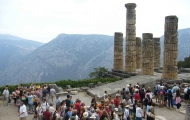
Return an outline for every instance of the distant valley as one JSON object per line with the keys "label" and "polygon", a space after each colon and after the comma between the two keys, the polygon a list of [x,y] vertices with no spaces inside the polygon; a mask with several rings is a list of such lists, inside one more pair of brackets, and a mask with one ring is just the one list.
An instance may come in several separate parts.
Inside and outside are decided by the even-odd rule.
{"label": "distant valley", "polygon": [[[113,36],[101,35],[92,34],[92,35],[66,34],[60,34],[54,39],[48,43],[44,44],[39,42],[28,40],[23,39],[15,36],[0,34],[0,57],[1,55],[0,64],[0,85],[11,84],[17,84],[27,82],[45,82],[61,80],[65,79],[71,79],[75,80],[87,78],[89,73],[95,68],[101,66],[111,69],[113,68],[113,50],[114,38]],[[185,57],[190,55],[190,28],[179,30],[179,52],[178,59],[181,60]],[[161,42],[162,54],[163,52],[163,35],[161,38]],[[163,55],[160,56],[163,58]]]}

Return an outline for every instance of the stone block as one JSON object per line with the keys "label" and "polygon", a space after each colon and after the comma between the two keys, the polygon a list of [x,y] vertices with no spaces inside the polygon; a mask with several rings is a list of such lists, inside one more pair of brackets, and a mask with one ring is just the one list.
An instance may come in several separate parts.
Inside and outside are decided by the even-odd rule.
{"label": "stone block", "polygon": [[90,88],[94,88],[94,86],[95,88],[94,83],[89,83],[88,86]]}
{"label": "stone block", "polygon": [[56,95],[61,96],[62,95],[66,96],[68,93],[69,92],[58,92],[60,93],[56,93]]}
{"label": "stone block", "polygon": [[102,84],[103,83],[99,82],[98,81],[97,86],[101,86]]}
{"label": "stone block", "polygon": [[77,91],[70,91],[71,96],[72,95],[75,95],[79,92]]}

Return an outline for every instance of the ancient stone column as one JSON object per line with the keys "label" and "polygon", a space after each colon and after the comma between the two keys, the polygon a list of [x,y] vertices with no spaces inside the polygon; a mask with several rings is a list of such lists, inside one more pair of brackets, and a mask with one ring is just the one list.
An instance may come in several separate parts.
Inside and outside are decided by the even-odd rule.
{"label": "ancient stone column", "polygon": [[125,65],[125,71],[130,72],[135,72],[136,70],[136,12],[135,7],[136,9],[136,4],[134,3],[127,3],[129,4],[125,4],[126,9],[127,7],[126,23],[126,48]]}
{"label": "ancient stone column", "polygon": [[160,67],[160,55],[161,51],[160,44],[160,38],[153,38],[154,50],[154,67]]}
{"label": "ancient stone column", "polygon": [[178,69],[177,65],[178,51],[178,31],[177,33],[178,27],[178,18],[175,16],[166,16],[165,19],[165,24],[164,41],[164,56],[163,67],[163,71],[162,78],[165,79],[174,80],[178,78]]}
{"label": "ancient stone column", "polygon": [[142,51],[141,42],[141,38],[140,37],[136,37],[136,69],[141,69],[142,65]]}
{"label": "ancient stone column", "polygon": [[142,38],[143,36],[142,45],[142,71],[141,69],[142,73],[142,74],[147,75],[153,75],[154,73],[154,51],[153,38],[153,34],[151,33],[143,33]]}
{"label": "ancient stone column", "polygon": [[123,33],[117,32],[115,32],[114,37],[114,69],[121,70],[123,70]]}

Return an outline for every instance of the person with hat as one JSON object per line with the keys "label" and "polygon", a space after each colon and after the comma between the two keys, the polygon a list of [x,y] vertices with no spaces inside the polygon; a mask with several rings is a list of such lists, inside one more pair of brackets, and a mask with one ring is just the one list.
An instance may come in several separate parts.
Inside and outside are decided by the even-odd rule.
{"label": "person with hat", "polygon": [[118,113],[118,108],[115,108],[113,114],[113,120],[120,120]]}
{"label": "person with hat", "polygon": [[88,112],[84,112],[83,115],[83,116],[86,120],[89,115]]}
{"label": "person with hat", "polygon": [[123,119],[126,120],[130,120],[129,113],[129,109],[130,105],[126,105],[125,107]]}

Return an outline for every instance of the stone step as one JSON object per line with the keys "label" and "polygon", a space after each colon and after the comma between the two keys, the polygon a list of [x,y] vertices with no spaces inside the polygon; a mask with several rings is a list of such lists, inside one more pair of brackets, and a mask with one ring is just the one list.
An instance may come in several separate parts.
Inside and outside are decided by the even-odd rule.
{"label": "stone step", "polygon": [[122,73],[114,72],[109,71],[108,73],[114,75],[126,78],[132,77],[130,75]]}
{"label": "stone step", "polygon": [[121,76],[117,76],[112,74],[107,73],[106,76],[111,77],[121,78],[119,77]]}

